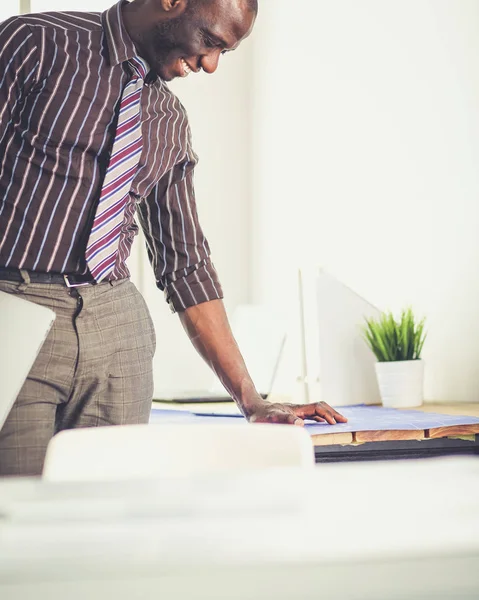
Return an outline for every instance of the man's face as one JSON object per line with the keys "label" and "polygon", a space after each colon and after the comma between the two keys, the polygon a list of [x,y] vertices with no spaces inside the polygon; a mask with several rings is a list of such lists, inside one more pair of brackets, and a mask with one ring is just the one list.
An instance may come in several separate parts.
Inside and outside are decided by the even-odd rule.
{"label": "man's face", "polygon": [[182,15],[168,21],[153,25],[144,32],[141,42],[142,53],[152,69],[166,82],[178,77],[185,77],[191,72],[195,72],[201,69],[208,73],[213,73],[217,68],[220,56],[225,52],[236,49],[241,41],[251,33],[255,19],[255,13],[249,10],[246,0],[202,0],[186,9]]}

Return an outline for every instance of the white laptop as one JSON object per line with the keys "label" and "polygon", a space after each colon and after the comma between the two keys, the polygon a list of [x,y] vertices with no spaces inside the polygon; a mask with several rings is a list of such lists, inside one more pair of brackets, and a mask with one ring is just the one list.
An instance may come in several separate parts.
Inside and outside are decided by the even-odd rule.
{"label": "white laptop", "polygon": [[40,350],[52,325],[56,314],[51,310],[20,298],[13,294],[9,294],[0,291],[0,429],[1,429]]}
{"label": "white laptop", "polygon": [[340,406],[364,404],[377,404],[381,403],[375,370],[376,358],[364,341],[360,327],[365,324],[365,318],[378,318],[381,314],[380,310],[331,275],[320,270],[316,280],[319,353],[320,396],[322,400],[333,406]]}
{"label": "white laptop", "polygon": [[[240,305],[234,312],[231,322],[232,330],[254,383],[258,391],[265,400],[271,392],[278,369],[286,337],[286,330],[278,317],[264,307],[256,305]],[[227,402],[232,400],[216,376],[212,376],[211,384],[207,389],[199,390],[163,390],[155,395],[155,400],[164,402],[189,403]]]}

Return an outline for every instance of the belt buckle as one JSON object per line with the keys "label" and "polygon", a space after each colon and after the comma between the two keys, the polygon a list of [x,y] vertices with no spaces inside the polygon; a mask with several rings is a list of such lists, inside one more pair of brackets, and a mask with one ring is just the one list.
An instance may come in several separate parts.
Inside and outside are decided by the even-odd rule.
{"label": "belt buckle", "polygon": [[75,288],[90,285],[91,282],[73,283],[69,281],[69,277],[67,274],[63,274],[63,276],[65,283],[68,288]]}

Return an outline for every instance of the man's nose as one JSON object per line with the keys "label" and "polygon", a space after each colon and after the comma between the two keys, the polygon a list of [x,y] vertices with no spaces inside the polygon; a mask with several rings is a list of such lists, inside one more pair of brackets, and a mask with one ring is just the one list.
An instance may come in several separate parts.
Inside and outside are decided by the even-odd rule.
{"label": "man's nose", "polygon": [[221,54],[221,50],[218,49],[213,52],[207,54],[202,56],[200,64],[202,69],[209,74],[213,74],[217,70]]}

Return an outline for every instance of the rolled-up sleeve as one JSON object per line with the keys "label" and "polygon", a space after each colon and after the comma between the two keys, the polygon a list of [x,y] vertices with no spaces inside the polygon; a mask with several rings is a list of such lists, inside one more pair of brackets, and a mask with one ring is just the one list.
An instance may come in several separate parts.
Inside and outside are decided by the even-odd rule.
{"label": "rolled-up sleeve", "polygon": [[189,307],[205,302],[223,297],[222,289],[215,269],[210,257],[210,248],[199,223],[194,192],[193,176],[196,158],[186,160],[164,175],[151,194],[138,204],[138,217],[146,238],[148,255],[154,271],[158,287],[165,292],[166,299],[173,311],[182,311]]}

